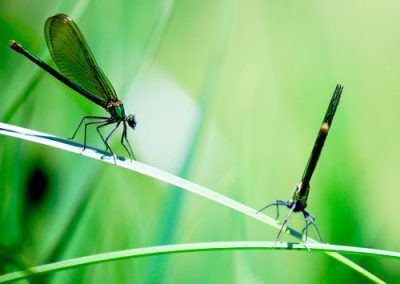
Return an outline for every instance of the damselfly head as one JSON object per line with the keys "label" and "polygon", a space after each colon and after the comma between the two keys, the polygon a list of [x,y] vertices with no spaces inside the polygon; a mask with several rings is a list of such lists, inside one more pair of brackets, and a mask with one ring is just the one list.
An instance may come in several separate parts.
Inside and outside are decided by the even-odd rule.
{"label": "damselfly head", "polygon": [[126,121],[127,121],[129,126],[133,129],[135,129],[136,125],[136,121],[134,115],[128,115]]}

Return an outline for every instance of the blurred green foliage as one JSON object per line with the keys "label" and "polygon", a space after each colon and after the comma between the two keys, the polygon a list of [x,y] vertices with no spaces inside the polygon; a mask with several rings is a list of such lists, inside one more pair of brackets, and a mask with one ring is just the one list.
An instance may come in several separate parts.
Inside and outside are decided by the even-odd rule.
{"label": "blurred green foliage", "polygon": [[[54,1],[0,0],[0,80],[1,90],[0,118],[11,113],[10,123],[69,138],[83,115],[106,115],[104,111],[67,88],[8,47],[10,38],[19,41],[28,49],[45,59],[49,58],[43,34],[45,18],[61,12],[71,15],[82,30],[98,62],[113,84],[129,113],[136,113],[138,128],[129,135],[139,160],[189,179],[258,209],[277,199],[287,199],[301,175],[331,95],[337,82],[345,86],[342,100],[312,183],[308,210],[314,214],[324,240],[330,243],[395,250],[399,250],[399,200],[400,136],[398,131],[400,55],[399,2],[387,0],[370,3],[355,1],[155,1]],[[241,240],[273,240],[278,232],[226,208],[145,177],[79,156],[8,137],[0,137],[0,251],[13,259],[0,258],[1,269],[7,272],[29,265],[115,250],[171,243]],[[57,273],[38,280],[59,283],[291,283],[336,283],[340,281],[366,283],[362,276],[324,255],[289,252],[215,252],[130,260]],[[389,282],[399,281],[400,272],[395,261],[370,258],[351,258]],[[288,224],[301,230],[303,224],[302,215],[297,214]],[[91,132],[88,144],[102,147],[95,132]],[[116,138],[113,142],[116,152],[125,155]],[[18,99],[23,102],[12,108]]]}

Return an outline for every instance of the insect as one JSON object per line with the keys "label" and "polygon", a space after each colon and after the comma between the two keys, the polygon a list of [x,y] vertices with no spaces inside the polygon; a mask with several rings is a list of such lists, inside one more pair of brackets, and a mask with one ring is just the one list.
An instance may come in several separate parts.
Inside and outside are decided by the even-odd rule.
{"label": "insect", "polygon": [[283,229],[293,212],[302,212],[305,220],[306,225],[303,230],[306,234],[306,241],[308,236],[308,228],[311,224],[315,229],[320,241],[322,241],[320,234],[316,225],[314,216],[305,210],[310,189],[310,181],[316,167],[323,147],[332,123],[333,118],[340,100],[343,89],[342,85],[338,84],[333,94],[321,126],[310,156],[305,168],[301,181],[295,186],[294,192],[292,197],[289,201],[278,200],[264,207],[257,212],[258,213],[272,206],[277,206],[277,219],[279,216],[279,206],[285,206],[289,208],[289,212],[284,220],[276,239],[277,242]]}
{"label": "insect", "polygon": [[[23,55],[63,83],[86,98],[105,109],[110,115],[110,117],[102,116],[83,116],[71,139],[74,139],[78,131],[84,122],[84,147],[82,153],[86,148],[86,135],[88,126],[97,125],[96,129],[106,147],[105,151],[109,151],[113,156],[115,161],[114,154],[108,142],[109,139],[122,122],[123,130],[121,138],[121,143],[127,152],[130,158],[135,158],[132,148],[127,137],[127,125],[133,129],[136,127],[136,121],[134,115],[126,115],[123,104],[118,98],[113,87],[103,72],[97,64],[89,47],[79,28],[70,17],[64,14],[58,14],[47,19],[44,28],[45,37],[50,53],[60,72],[54,69],[36,56],[27,50],[19,43],[14,40],[10,40],[10,47],[17,52]],[[104,137],[99,129],[110,124],[116,124],[114,128]]]}

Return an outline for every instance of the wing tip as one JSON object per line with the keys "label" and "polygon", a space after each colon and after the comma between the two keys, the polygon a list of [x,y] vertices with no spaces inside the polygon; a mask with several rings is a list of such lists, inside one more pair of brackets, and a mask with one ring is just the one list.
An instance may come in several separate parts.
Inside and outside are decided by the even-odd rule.
{"label": "wing tip", "polygon": [[61,13],[57,14],[48,18],[46,22],[52,21],[55,20],[59,20],[65,23],[72,22],[73,22],[72,18],[69,16],[65,14]]}

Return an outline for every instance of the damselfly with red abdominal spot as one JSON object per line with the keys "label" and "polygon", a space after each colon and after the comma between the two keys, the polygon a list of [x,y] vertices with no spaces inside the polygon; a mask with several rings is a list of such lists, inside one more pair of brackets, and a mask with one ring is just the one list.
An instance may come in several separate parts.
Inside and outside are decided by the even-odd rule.
{"label": "damselfly with red abdominal spot", "polygon": [[[93,125],[97,125],[96,129],[106,147],[105,151],[109,151],[113,156],[115,161],[114,154],[108,142],[111,136],[122,122],[123,127],[123,131],[121,139],[121,143],[127,152],[130,158],[134,158],[134,154],[127,137],[127,125],[133,129],[136,127],[136,121],[134,115],[126,115],[122,102],[119,100],[113,87],[103,72],[97,64],[91,51],[86,41],[78,27],[69,16],[62,14],[58,14],[47,19],[45,26],[45,36],[49,51],[52,57],[60,71],[58,72],[36,56],[28,51],[20,44],[13,40],[9,43],[12,49],[23,55],[66,85],[91,101],[104,108],[110,115],[110,117],[100,116],[85,116],[81,120],[71,139],[74,139],[79,129],[85,120],[95,120],[84,124],[84,145],[83,152],[86,148],[86,134],[88,126]],[[104,137],[100,131],[101,128],[112,124],[116,124],[114,128]]]}

